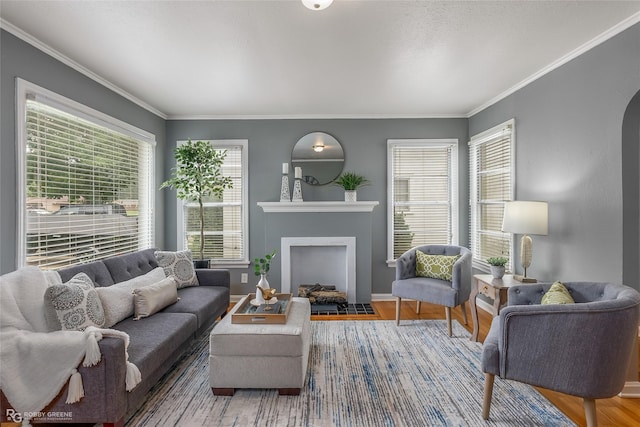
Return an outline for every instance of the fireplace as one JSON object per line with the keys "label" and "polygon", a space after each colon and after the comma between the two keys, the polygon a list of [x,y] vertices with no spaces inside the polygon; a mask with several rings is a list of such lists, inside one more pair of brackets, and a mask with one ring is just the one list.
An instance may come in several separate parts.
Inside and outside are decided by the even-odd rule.
{"label": "fireplace", "polygon": [[271,286],[278,288],[283,292],[296,295],[299,284],[322,282],[344,287],[349,303],[367,303],[371,301],[372,239],[372,210],[379,203],[374,201],[352,202],[303,202],[258,202],[264,213],[263,217],[265,237],[264,246],[260,251],[270,252],[273,248],[279,248],[280,261],[271,265],[269,280]]}
{"label": "fireplace", "polygon": [[347,299],[349,303],[356,303],[356,238],[352,236],[343,237],[281,237],[281,279],[282,293],[297,293],[298,285],[319,283],[335,285],[337,290],[347,292]]}

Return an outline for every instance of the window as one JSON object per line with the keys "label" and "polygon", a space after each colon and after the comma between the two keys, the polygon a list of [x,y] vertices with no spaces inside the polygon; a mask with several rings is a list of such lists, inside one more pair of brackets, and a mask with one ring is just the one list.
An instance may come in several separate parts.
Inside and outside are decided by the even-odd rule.
{"label": "window", "polygon": [[[247,250],[248,246],[247,183],[247,171],[248,159],[247,154],[248,140],[214,140],[209,142],[216,148],[227,153],[222,166],[222,175],[231,177],[233,184],[233,188],[224,190],[222,199],[216,199],[210,198],[205,201],[205,237],[204,258],[209,259],[218,267],[246,266],[249,262]],[[199,253],[199,241],[200,237],[199,220],[199,207],[197,202],[186,202],[178,199],[178,241],[181,249],[190,249],[194,255]],[[178,141],[178,144],[183,144],[187,141]]]}
{"label": "window", "polygon": [[45,269],[57,269],[129,252],[153,246],[153,154],[155,143],[154,136],[40,87],[18,79],[18,122],[19,191],[22,202],[19,208],[19,266],[32,265]]}
{"label": "window", "polygon": [[415,246],[427,244],[457,244],[458,211],[457,192],[457,140],[453,139],[440,140],[418,139],[387,141],[388,174],[388,262],[391,266],[393,261],[407,250]]}
{"label": "window", "polygon": [[501,231],[504,207],[505,202],[513,200],[515,169],[514,119],[472,137],[469,143],[470,159],[470,240],[474,267],[487,271],[489,270],[486,258],[496,256],[504,256],[510,259],[507,269],[511,269],[511,255],[513,251],[512,235]]}

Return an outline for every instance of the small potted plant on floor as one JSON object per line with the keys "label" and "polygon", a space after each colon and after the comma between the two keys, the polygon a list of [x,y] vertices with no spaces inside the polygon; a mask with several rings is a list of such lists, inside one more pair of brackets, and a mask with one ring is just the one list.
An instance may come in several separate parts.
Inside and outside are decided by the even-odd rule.
{"label": "small potted plant on floor", "polygon": [[357,201],[357,189],[361,186],[368,184],[369,182],[364,176],[357,174],[353,172],[344,172],[339,178],[334,181],[335,184],[342,187],[345,191],[345,202],[353,202]]}
{"label": "small potted plant on floor", "polygon": [[186,143],[178,146],[175,150],[176,167],[172,170],[172,177],[163,183],[160,188],[170,188],[176,190],[178,199],[189,201],[197,201],[199,206],[199,225],[200,229],[199,252],[199,259],[193,261],[196,267],[209,268],[209,260],[204,260],[204,246],[205,242],[204,217],[205,210],[204,205],[205,198],[213,196],[217,198],[222,198],[224,189],[229,189],[233,187],[231,178],[222,175],[222,166],[227,153],[223,150],[216,149],[211,143],[204,141],[198,141],[194,142],[189,139]]}
{"label": "small potted plant on floor", "polygon": [[503,277],[505,272],[505,266],[508,262],[508,258],[500,256],[498,257],[491,257],[487,258],[487,262],[490,266],[491,273],[494,278],[499,279]]}

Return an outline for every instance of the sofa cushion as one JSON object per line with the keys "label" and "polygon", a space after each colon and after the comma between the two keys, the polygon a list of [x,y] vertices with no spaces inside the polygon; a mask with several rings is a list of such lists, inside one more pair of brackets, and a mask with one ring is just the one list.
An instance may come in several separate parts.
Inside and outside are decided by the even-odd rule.
{"label": "sofa cushion", "polygon": [[113,257],[104,259],[103,261],[111,275],[114,283],[122,282],[145,274],[158,267],[157,261],[154,255],[155,249],[147,249],[136,252]]}
{"label": "sofa cushion", "polygon": [[110,272],[102,261],[96,261],[85,264],[72,266],[64,269],[58,270],[58,272],[63,282],[68,281],[78,273],[85,273],[92,281],[95,287],[109,286],[115,284]]}
{"label": "sofa cushion", "polygon": [[416,250],[416,276],[425,277],[449,281],[452,281],[453,277],[453,266],[460,257],[460,255],[451,256],[441,255],[434,255],[426,254],[419,250]]}
{"label": "sofa cushion", "polygon": [[113,327],[113,328],[127,333],[130,338],[130,343],[128,348],[129,360],[139,368],[143,381],[152,373],[161,366],[164,361],[193,338],[197,329],[197,321],[195,315],[187,313],[169,313],[159,312],[150,318],[139,321],[135,321],[131,318],[126,319]]}
{"label": "sofa cushion", "polygon": [[79,273],[63,284],[53,285],[47,288],[44,295],[45,316],[50,330],[83,330],[89,326],[103,327],[105,323],[105,316],[101,302],[91,279],[84,273]]}
{"label": "sofa cushion", "polygon": [[160,282],[143,287],[134,289],[133,293],[134,301],[134,320],[138,320],[152,315],[164,308],[178,301],[177,286],[175,279],[171,276],[160,281]]}
{"label": "sofa cushion", "polygon": [[148,273],[123,282],[117,283],[111,286],[99,288],[96,289],[101,300],[105,315],[105,327],[109,328],[123,320],[134,315],[134,306],[133,293],[134,289],[139,288],[157,283],[166,278],[162,267],[157,267]]}
{"label": "sofa cushion", "polygon": [[178,289],[191,286],[197,286],[199,283],[196,275],[190,250],[184,250],[176,252],[166,251],[156,251],[155,255],[157,259],[158,265],[164,268],[167,277],[174,276],[178,284]]}
{"label": "sofa cushion", "polygon": [[228,297],[229,291],[226,287],[210,286],[200,286],[196,287],[191,287],[178,290],[178,295],[181,299],[176,303],[171,305],[163,310],[163,312],[172,313],[191,313],[197,315],[198,329],[211,320],[212,313],[216,313],[223,312],[227,308],[229,299]]}

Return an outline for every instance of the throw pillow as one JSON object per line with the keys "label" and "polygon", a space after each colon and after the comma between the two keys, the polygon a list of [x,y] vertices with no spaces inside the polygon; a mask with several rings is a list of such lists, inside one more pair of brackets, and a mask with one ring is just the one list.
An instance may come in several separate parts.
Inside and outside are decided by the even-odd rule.
{"label": "throw pillow", "polygon": [[134,305],[133,290],[154,284],[166,278],[163,268],[158,267],[144,275],[109,286],[96,288],[104,309],[105,317],[105,327],[108,328],[125,319],[134,315]]}
{"label": "throw pillow", "polygon": [[101,302],[91,279],[84,273],[79,273],[65,283],[50,286],[45,290],[44,300],[45,312],[48,324],[50,330],[83,330],[89,326],[101,328],[105,325],[105,316]]}
{"label": "throw pillow", "polygon": [[145,317],[148,317],[179,300],[177,292],[177,283],[172,275],[159,282],[133,291],[135,312],[134,316],[134,320],[138,320]]}
{"label": "throw pillow", "polygon": [[432,255],[426,254],[416,249],[416,276],[439,279],[448,281],[452,281],[452,276],[453,266],[460,257],[460,255],[451,256],[439,255]]}
{"label": "throw pillow", "polygon": [[550,304],[574,304],[575,302],[569,292],[567,288],[560,281],[556,281],[543,296],[541,302],[543,305]]}
{"label": "throw pillow", "polygon": [[163,267],[166,277],[174,276],[176,280],[178,289],[191,286],[199,286],[193,263],[191,250],[185,250],[183,251],[174,252],[166,251],[156,251],[155,254],[159,266]]}

